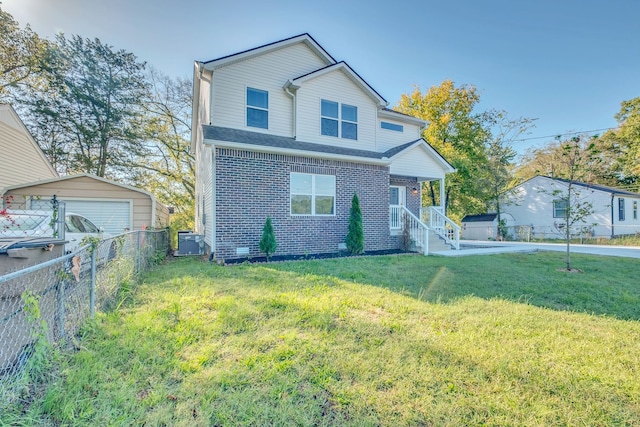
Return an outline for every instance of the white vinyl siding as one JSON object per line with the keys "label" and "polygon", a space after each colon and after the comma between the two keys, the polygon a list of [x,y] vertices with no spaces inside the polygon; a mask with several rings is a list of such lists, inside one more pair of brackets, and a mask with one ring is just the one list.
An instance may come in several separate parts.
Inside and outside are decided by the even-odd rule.
{"label": "white vinyl siding", "polygon": [[327,65],[304,44],[295,44],[268,54],[240,61],[215,70],[211,92],[212,105],[210,121],[212,125],[232,128],[268,132],[264,130],[246,126],[245,91],[247,86],[269,91],[269,133],[284,136],[293,136],[293,100],[283,89],[283,85],[287,80],[313,71]]}
{"label": "white vinyl siding", "polygon": [[5,123],[0,121],[0,191],[4,188],[12,185],[31,182],[53,178],[57,176],[50,167],[39,149],[24,130],[20,130]]}
{"label": "white vinyl siding", "polygon": [[[298,110],[297,115],[298,119],[297,136],[300,141],[317,142],[322,144],[374,151],[377,120],[377,109],[374,101],[341,70],[336,70],[305,82],[297,93]],[[331,136],[325,136],[321,134],[321,99],[357,107],[357,140],[338,138]]]}
{"label": "white vinyl siding", "polygon": [[[385,118],[379,121],[376,127],[376,150],[383,152],[395,147],[421,138],[420,130],[419,126]],[[399,132],[381,128],[380,122],[382,121],[403,126],[403,132]]]}
{"label": "white vinyl siding", "polygon": [[401,154],[394,158],[390,167],[390,174],[401,176],[413,176],[423,180],[431,180],[440,179],[445,177],[445,171],[442,165],[435,160],[430,154],[426,152],[424,148],[419,145],[409,150],[406,150]]}

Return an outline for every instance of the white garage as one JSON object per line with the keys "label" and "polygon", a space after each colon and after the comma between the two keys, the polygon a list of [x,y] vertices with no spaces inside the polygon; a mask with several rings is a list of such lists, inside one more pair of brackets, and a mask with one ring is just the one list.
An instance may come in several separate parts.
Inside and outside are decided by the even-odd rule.
{"label": "white garage", "polygon": [[106,232],[112,234],[120,234],[128,230],[138,230],[144,228],[163,228],[169,226],[169,219],[168,208],[156,201],[152,194],[140,189],[88,174],[80,174],[41,181],[17,185],[5,188],[3,196],[13,196],[12,208],[39,209],[50,209],[50,202],[54,194],[59,201],[65,201],[66,211],[76,213],[85,216]]}

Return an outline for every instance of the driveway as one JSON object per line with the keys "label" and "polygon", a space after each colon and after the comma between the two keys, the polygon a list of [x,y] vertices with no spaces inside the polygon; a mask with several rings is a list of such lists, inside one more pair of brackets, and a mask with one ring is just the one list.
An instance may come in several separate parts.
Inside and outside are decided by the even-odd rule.
{"label": "driveway", "polygon": [[[441,251],[432,252],[432,254],[447,256],[462,256],[469,255],[520,252],[553,251],[566,252],[566,244],[562,243],[545,243],[511,242],[479,241],[470,241],[466,240],[460,242],[461,250]],[[577,244],[571,244],[571,253],[581,253],[597,255],[636,258],[640,259],[640,247],[634,246],[589,245]]]}

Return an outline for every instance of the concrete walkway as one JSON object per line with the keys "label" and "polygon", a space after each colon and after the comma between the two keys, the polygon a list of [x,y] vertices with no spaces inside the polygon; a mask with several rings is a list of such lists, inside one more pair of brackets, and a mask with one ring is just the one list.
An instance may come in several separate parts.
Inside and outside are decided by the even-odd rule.
{"label": "concrete walkway", "polygon": [[[458,256],[501,253],[520,252],[553,251],[563,252],[566,251],[566,244],[562,243],[545,243],[511,242],[479,241],[470,241],[466,240],[460,242],[461,250],[441,251],[431,252],[431,254],[446,256]],[[634,246],[585,245],[577,244],[571,244],[571,253],[581,253],[598,255],[624,257],[640,259],[640,247]]]}

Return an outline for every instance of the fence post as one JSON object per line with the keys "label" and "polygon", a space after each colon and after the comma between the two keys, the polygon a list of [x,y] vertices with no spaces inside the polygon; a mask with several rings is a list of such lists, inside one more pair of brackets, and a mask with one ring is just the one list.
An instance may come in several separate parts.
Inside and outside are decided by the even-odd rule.
{"label": "fence post", "polygon": [[137,274],[140,274],[141,268],[141,255],[142,257],[141,250],[141,236],[143,231],[138,231],[137,236]]}
{"label": "fence post", "polygon": [[90,298],[90,315],[91,319],[95,319],[95,298],[96,276],[97,254],[98,250],[97,245],[93,250],[91,254],[91,275]]}
{"label": "fence post", "polygon": [[59,338],[64,340],[65,334],[65,292],[66,278],[59,281],[57,288],[57,318]]}

